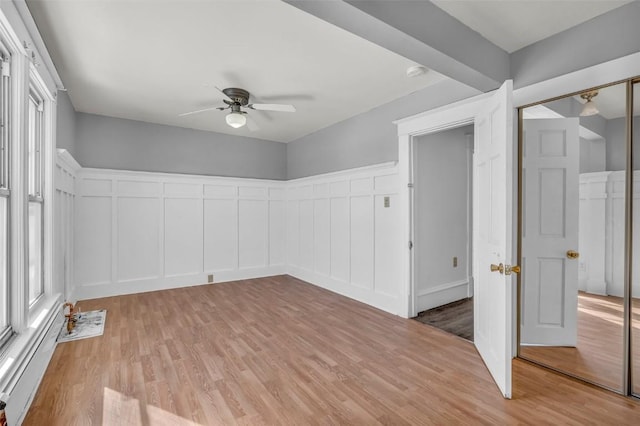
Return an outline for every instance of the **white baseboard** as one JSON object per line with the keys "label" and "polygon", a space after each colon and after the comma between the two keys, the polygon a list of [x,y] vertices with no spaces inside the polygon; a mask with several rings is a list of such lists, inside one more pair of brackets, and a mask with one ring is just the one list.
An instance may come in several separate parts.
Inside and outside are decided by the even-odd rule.
{"label": "white baseboard", "polygon": [[44,337],[32,356],[26,368],[13,388],[7,403],[6,414],[9,425],[20,425],[24,419],[47,368],[56,346],[56,340],[64,322],[64,317],[61,312],[55,316]]}
{"label": "white baseboard", "polygon": [[417,313],[437,307],[463,299],[468,298],[472,291],[469,290],[469,279],[447,283],[428,289],[420,291],[417,295],[416,306],[416,311]]}
{"label": "white baseboard", "polygon": [[607,285],[605,281],[587,280],[581,280],[578,285],[579,290],[587,292],[591,294],[595,294],[605,296],[607,295]]}
{"label": "white baseboard", "polygon": [[292,276],[317,286],[358,301],[395,315],[399,315],[400,311],[400,301],[398,297],[381,293],[377,293],[374,289],[359,287],[344,281],[337,280],[299,267],[289,266],[287,273]]}
{"label": "white baseboard", "polygon": [[[76,286],[74,292],[75,300],[82,300],[123,295],[170,289],[210,284],[207,281],[207,276],[210,272],[206,273],[202,273],[161,278],[148,278],[131,281],[92,285]],[[281,275],[286,273],[286,267],[282,265],[257,268],[251,268],[228,271],[211,272],[214,276],[214,283]]]}

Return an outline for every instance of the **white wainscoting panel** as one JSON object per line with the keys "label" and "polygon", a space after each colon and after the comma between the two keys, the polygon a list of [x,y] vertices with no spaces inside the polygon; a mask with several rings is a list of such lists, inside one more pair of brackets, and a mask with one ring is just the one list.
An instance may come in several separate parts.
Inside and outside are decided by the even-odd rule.
{"label": "white wainscoting panel", "polygon": [[299,245],[300,252],[299,256],[300,260],[299,262],[301,267],[312,272],[314,268],[314,203],[313,199],[306,199],[300,201],[299,209],[300,213],[299,222],[299,232],[300,236]]}
{"label": "white wainscoting panel", "polygon": [[165,276],[169,277],[192,274],[197,274],[203,271],[203,240],[204,236],[203,229],[203,198],[165,198],[164,213],[164,237],[165,247],[164,254]]}
{"label": "white wainscoting panel", "polygon": [[287,201],[286,240],[286,250],[287,256],[286,265],[299,265],[300,261],[300,205],[299,201],[294,199],[294,200]]}
{"label": "white wainscoting panel", "polygon": [[288,181],[287,222],[287,262],[289,274],[304,280],[395,314],[401,313],[400,296],[402,292],[399,276],[400,270],[398,250],[401,245],[398,212],[398,174],[395,162]]}
{"label": "white wainscoting panel", "polygon": [[117,278],[119,282],[125,282],[143,279],[157,279],[160,275],[160,262],[161,220],[162,206],[159,198],[136,198],[128,196],[118,198],[117,204],[116,227],[117,244],[115,250],[114,256],[117,260]]}
{"label": "white wainscoting panel", "polygon": [[313,238],[314,246],[314,268],[317,273],[326,276],[330,276],[330,213],[329,204],[330,200],[326,198],[314,200],[314,210],[313,214],[314,232]]}
{"label": "white wainscoting panel", "polygon": [[54,256],[54,288],[63,294],[63,300],[74,300],[74,251],[75,219],[76,187],[76,174],[81,167],[66,150],[59,149],[57,155],[56,160],[55,183],[54,218],[55,245]]}
{"label": "white wainscoting panel", "polygon": [[208,274],[214,274],[214,282],[218,282],[288,273],[314,284],[393,313],[400,313],[399,250],[401,237],[398,227],[397,169],[394,163],[379,165],[285,182],[263,180],[196,176],[94,169],[81,169],[78,175],[76,208],[75,272],[77,297],[83,299],[172,288],[206,283]]}
{"label": "white wainscoting panel", "polygon": [[[269,265],[286,265],[286,201],[283,199],[277,199],[269,201]],[[284,190],[281,194],[275,193],[284,197]],[[270,193],[274,196],[273,192]]]}
{"label": "white wainscoting panel", "polygon": [[208,271],[232,271],[238,268],[238,219],[237,200],[233,199],[204,199],[204,269]]}
{"label": "white wainscoting panel", "polygon": [[330,224],[330,264],[331,278],[344,283],[348,283],[350,278],[350,220],[349,199],[346,197],[337,197],[331,199]]}
{"label": "white wainscoting panel", "polygon": [[286,182],[262,180],[93,169],[81,169],[77,175],[77,199],[75,209],[75,275],[76,295],[80,299],[110,296],[202,284],[207,283],[207,275],[214,274],[214,282],[218,282],[281,274],[286,272]]}
{"label": "white wainscoting panel", "polygon": [[239,200],[239,263],[240,269],[262,268],[266,266],[268,256],[267,252],[268,248],[267,240],[268,236],[268,218],[267,201],[263,200]]}
{"label": "white wainscoting panel", "polygon": [[80,195],[77,200],[76,225],[76,245],[75,274],[76,280],[75,285],[77,293],[81,286],[103,285],[111,283],[112,265],[112,197]]}
{"label": "white wainscoting panel", "polygon": [[350,252],[351,266],[351,284],[368,289],[373,289],[374,249],[374,226],[373,201],[371,196],[367,195],[365,196],[355,196],[351,197],[351,218],[350,222],[351,236]]}
{"label": "white wainscoting panel", "polygon": [[[625,171],[615,171],[613,172],[604,172],[584,173],[580,175],[579,246],[579,289],[591,293],[624,297],[624,260],[626,231],[625,226]],[[634,218],[634,245],[640,240],[640,209],[633,208]],[[634,179],[634,205],[640,204],[640,176],[635,172]],[[633,273],[632,293],[636,298],[640,293],[640,274]],[[632,268],[636,272],[640,267],[640,250],[634,246]]]}

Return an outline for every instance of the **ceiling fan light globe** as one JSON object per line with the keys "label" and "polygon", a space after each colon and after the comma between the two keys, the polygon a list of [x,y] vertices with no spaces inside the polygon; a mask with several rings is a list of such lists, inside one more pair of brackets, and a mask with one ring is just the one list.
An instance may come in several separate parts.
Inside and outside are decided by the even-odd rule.
{"label": "ceiling fan light globe", "polygon": [[235,112],[232,112],[226,116],[226,123],[230,126],[237,129],[238,128],[243,127],[246,123],[246,118],[243,114]]}
{"label": "ceiling fan light globe", "polygon": [[592,100],[588,100],[584,105],[581,114],[580,112],[580,116],[592,116],[598,114],[599,112],[595,104]]}

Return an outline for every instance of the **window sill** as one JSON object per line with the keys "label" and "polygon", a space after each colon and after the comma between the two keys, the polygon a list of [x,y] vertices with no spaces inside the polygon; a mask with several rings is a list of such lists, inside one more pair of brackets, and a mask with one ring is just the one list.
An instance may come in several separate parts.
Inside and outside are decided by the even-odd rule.
{"label": "window sill", "polygon": [[61,298],[60,294],[55,295],[42,297],[34,307],[29,314],[29,326],[17,335],[9,342],[8,347],[0,356],[0,395],[5,394],[10,394],[38,348],[48,330],[55,323],[55,319],[62,316],[60,308]]}

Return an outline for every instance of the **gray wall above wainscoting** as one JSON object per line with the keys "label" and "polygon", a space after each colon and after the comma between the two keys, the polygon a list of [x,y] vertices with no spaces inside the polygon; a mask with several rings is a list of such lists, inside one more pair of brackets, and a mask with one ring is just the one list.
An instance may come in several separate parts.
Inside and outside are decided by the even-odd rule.
{"label": "gray wall above wainscoting", "polygon": [[386,104],[291,142],[287,144],[287,179],[293,179],[398,160],[398,141],[397,130],[392,121],[413,115],[479,94],[477,90],[453,80],[447,80]]}
{"label": "gray wall above wainscoting", "polygon": [[77,136],[76,159],[83,167],[141,171],[284,180],[287,178],[286,165],[286,147],[284,143],[149,123],[77,112],[76,138]]}

